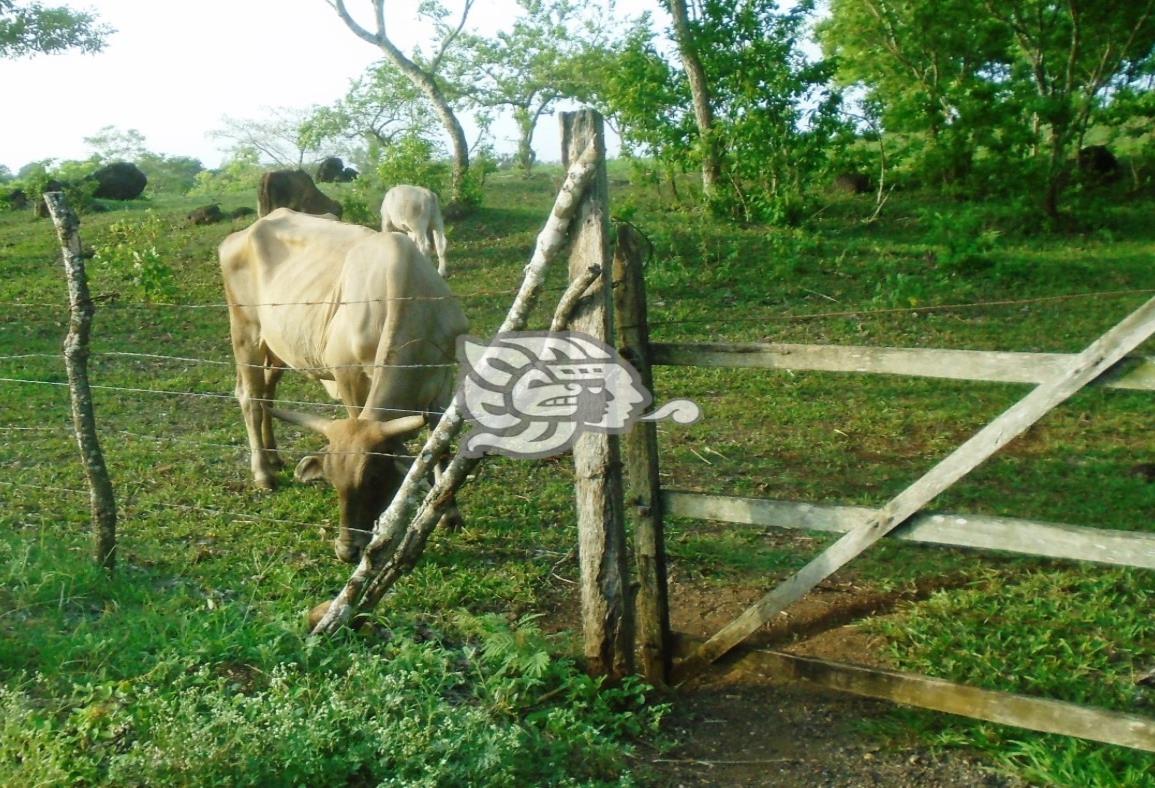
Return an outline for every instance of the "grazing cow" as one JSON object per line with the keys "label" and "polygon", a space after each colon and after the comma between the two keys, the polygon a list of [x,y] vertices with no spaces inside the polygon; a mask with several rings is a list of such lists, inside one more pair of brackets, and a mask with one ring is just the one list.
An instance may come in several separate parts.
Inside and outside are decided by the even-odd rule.
{"label": "grazing cow", "polygon": [[[444,409],[452,397],[456,340],[469,326],[458,302],[430,262],[406,236],[280,209],[225,238],[219,252],[237,371],[237,393],[248,435],[252,471],[257,486],[272,489],[277,456],[271,414],[326,435],[329,443],[325,452],[303,458],[294,472],[298,482],[325,478],[338,490],[341,527],[335,550],[341,559],[353,562],[368,541],[372,525],[397,491],[405,471],[393,457],[402,449],[401,440],[424,426],[426,414]],[[347,418],[335,420],[271,409],[277,383],[285,368],[295,368],[320,381],[347,408]]]}
{"label": "grazing cow", "polygon": [[393,186],[386,194],[381,205],[382,231],[397,231],[407,233],[425,255],[430,256],[431,246],[436,249],[438,260],[438,272],[443,276],[447,275],[446,253],[446,241],[442,216],[437,196],[426,188],[409,185]]}
{"label": "grazing cow", "polygon": [[319,215],[328,213],[338,218],[342,216],[342,207],[340,203],[330,198],[318,189],[313,180],[306,172],[299,170],[281,170],[264,173],[261,178],[258,194],[258,215],[263,218],[277,208],[286,207],[298,212]]}

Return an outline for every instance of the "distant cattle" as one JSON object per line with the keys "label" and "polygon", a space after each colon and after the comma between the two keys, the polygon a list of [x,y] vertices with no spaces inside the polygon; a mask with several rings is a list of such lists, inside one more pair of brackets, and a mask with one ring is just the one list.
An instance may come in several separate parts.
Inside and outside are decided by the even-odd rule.
{"label": "distant cattle", "polygon": [[423,187],[408,185],[393,186],[386,194],[381,205],[382,231],[397,231],[406,233],[426,256],[430,256],[432,247],[436,249],[438,260],[438,271],[443,277],[447,274],[446,251],[447,246],[442,215],[437,195]]}
{"label": "distant cattle", "polygon": [[317,169],[316,182],[348,182],[354,180],[359,175],[355,169],[347,167],[340,157],[332,156],[322,160]]}
{"label": "distant cattle", "polygon": [[[280,209],[226,238],[219,250],[237,372],[237,391],[248,436],[252,472],[257,486],[272,489],[278,459],[271,415],[324,434],[329,442],[326,452],[301,459],[294,476],[301,482],[324,478],[336,488],[340,501],[340,530],[335,549],[341,559],[354,562],[369,539],[374,521],[389,503],[403,479],[404,467],[397,462],[402,440],[422,427],[426,414],[441,412],[452,397],[456,340],[469,326],[458,301],[428,260],[407,237]],[[346,406],[347,418],[336,420],[272,409],[277,384],[285,368],[295,368],[316,379]]]}
{"label": "distant cattle", "polygon": [[1078,169],[1084,174],[1103,181],[1109,181],[1117,178],[1120,172],[1119,162],[1110,149],[1103,145],[1094,145],[1084,147],[1078,151],[1077,162]]}
{"label": "distant cattle", "polygon": [[279,170],[262,174],[258,194],[258,214],[262,217],[267,215],[277,208],[286,207],[298,212],[320,215],[327,213],[339,218],[342,214],[342,207],[340,203],[330,198],[318,189],[313,180],[306,172],[299,170]]}

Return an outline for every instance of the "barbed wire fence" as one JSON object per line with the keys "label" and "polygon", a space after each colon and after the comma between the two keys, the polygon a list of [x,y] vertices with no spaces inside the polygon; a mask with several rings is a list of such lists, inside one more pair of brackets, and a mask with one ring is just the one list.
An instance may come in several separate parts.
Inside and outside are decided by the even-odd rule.
{"label": "barbed wire fence", "polygon": [[[724,315],[678,318],[658,318],[650,321],[651,328],[690,326],[735,327],[751,324],[784,324],[811,321],[882,318],[890,316],[956,313],[1017,308],[1034,305],[1050,305],[1079,300],[1099,300],[1146,296],[1155,293],[1153,289],[1116,289],[1014,299],[1001,299],[906,307],[842,309],[769,314],[756,316]],[[110,350],[95,352],[88,348],[87,361],[99,363],[123,361],[190,365],[231,370],[237,368],[233,358]],[[0,383],[16,386],[69,388],[67,380],[46,380],[31,371],[22,376],[4,369],[53,362],[65,365],[65,356],[60,353],[30,352],[0,355]],[[113,396],[140,396],[178,398],[225,404],[228,409],[235,407],[235,395],[229,390],[204,391],[88,383],[90,390]],[[105,426],[97,433],[113,440],[125,439],[243,455],[248,451],[248,445],[189,438],[178,434],[145,433]],[[327,522],[312,522],[189,504],[151,501],[150,507],[206,514],[245,522],[263,522],[323,529],[332,526]],[[228,311],[228,302],[189,303],[137,301],[89,296],[103,310]],[[63,422],[54,427],[0,423],[0,434],[11,436],[49,435],[76,440],[75,426]],[[10,490],[50,492],[92,498],[93,490],[80,487],[0,481],[0,486]],[[486,290],[420,299],[471,301],[514,297],[516,288]],[[0,310],[46,310],[59,320],[63,303],[20,300],[0,303]],[[318,400],[279,399],[278,404],[335,412],[345,409],[340,403]],[[274,308],[290,306],[334,306],[331,301],[275,302],[247,306]],[[416,298],[346,300],[341,304],[359,304]],[[542,287],[542,293],[564,293],[567,287]],[[381,365],[388,368],[450,366],[446,365]],[[414,454],[387,454],[397,460],[411,461]],[[98,555],[111,557],[115,553],[106,546],[97,548]],[[232,412],[220,416],[222,425],[236,421]],[[297,368],[305,374],[333,368]],[[394,409],[397,414],[417,413]]]}

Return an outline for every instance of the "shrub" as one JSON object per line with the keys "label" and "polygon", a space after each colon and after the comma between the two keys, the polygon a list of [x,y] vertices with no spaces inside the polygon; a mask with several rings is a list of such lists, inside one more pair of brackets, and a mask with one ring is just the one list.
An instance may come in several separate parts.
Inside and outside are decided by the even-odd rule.
{"label": "shrub", "polygon": [[123,219],[109,226],[106,239],[96,245],[93,260],[98,273],[111,278],[138,291],[143,298],[150,301],[175,301],[178,297],[178,290],[173,272],[166,259],[172,252],[164,248],[166,241],[172,234],[172,228],[151,211],[147,211],[141,218]]}

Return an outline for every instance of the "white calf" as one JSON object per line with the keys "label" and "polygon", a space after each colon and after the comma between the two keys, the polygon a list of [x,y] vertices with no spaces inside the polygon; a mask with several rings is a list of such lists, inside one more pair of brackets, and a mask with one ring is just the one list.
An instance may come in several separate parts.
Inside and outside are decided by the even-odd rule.
{"label": "white calf", "polygon": [[430,258],[431,244],[436,250],[438,261],[438,271],[443,277],[447,274],[446,253],[446,241],[442,216],[437,196],[426,188],[409,185],[393,186],[386,194],[381,205],[382,231],[397,231],[406,233],[426,256]]}

